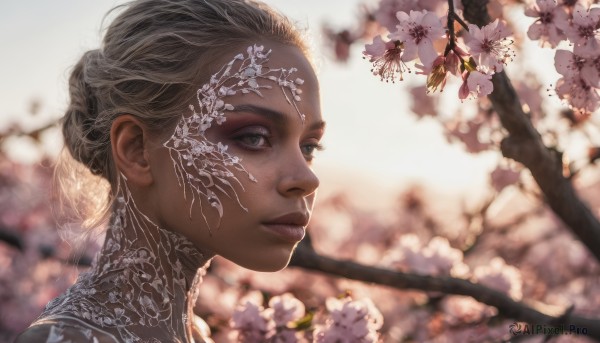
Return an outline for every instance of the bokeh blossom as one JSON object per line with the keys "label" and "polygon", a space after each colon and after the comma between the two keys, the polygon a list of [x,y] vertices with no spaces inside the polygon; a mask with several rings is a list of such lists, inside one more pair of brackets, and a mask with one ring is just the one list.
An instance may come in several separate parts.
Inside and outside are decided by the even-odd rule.
{"label": "bokeh blossom", "polygon": [[494,289],[507,294],[515,300],[519,300],[523,297],[522,284],[522,276],[520,270],[514,267],[506,264],[504,260],[500,257],[496,257],[491,260],[489,264],[476,267],[473,273],[476,280],[480,283]]}
{"label": "bokeh blossom", "polygon": [[468,296],[463,296],[454,295],[445,297],[441,302],[441,308],[446,316],[446,320],[452,325],[456,325],[462,323],[475,323],[479,322],[485,318],[491,317],[497,313],[496,309],[479,302]]}
{"label": "bokeh blossom", "polygon": [[374,16],[376,21],[391,32],[395,30],[399,22],[396,14],[401,11],[404,12],[408,12],[412,9],[416,8],[418,4],[418,0],[381,0],[378,8],[375,12]]}
{"label": "bokeh blossom", "polygon": [[486,120],[480,116],[475,117],[465,121],[459,117],[445,123],[445,134],[448,142],[459,141],[463,143],[467,152],[472,153],[480,153],[488,150],[492,144],[487,140],[481,140],[481,131],[487,124]]}
{"label": "bokeh blossom", "polygon": [[269,301],[270,312],[272,321],[275,323],[275,328],[276,332],[272,338],[272,342],[297,342],[297,334],[294,329],[290,328],[290,324],[302,318],[305,314],[305,308],[304,304],[290,293],[282,294],[284,295],[272,297]]}
{"label": "bokeh blossom", "polygon": [[266,312],[262,305],[262,295],[258,292],[253,292],[241,299],[240,303],[233,313],[230,323],[230,327],[234,330],[234,336],[237,341],[250,343],[255,342],[265,342],[275,334],[275,324],[270,317],[270,313]]}
{"label": "bokeh blossom", "polygon": [[463,253],[459,250],[451,247],[447,239],[442,237],[435,237],[430,240],[427,245],[423,245],[418,237],[414,234],[407,234],[400,237],[395,245],[390,248],[382,261],[383,264],[402,271],[428,275],[449,275],[458,276],[463,275],[468,271],[468,267],[463,263]]}
{"label": "bokeh blossom", "polygon": [[230,323],[230,327],[233,331],[229,337],[239,342],[246,342],[250,343],[257,342],[284,343],[298,342],[298,334],[292,325],[305,315],[305,308],[304,304],[290,293],[286,293],[279,296],[275,296],[270,299],[268,303],[268,308],[263,308],[263,297],[261,293],[257,291],[252,291],[241,298],[238,305],[235,309]]}
{"label": "bokeh blossom", "polygon": [[290,293],[285,293],[284,295],[272,297],[269,301],[269,307],[273,309],[273,319],[277,327],[285,327],[288,323],[299,319],[303,317],[305,313],[305,309],[304,304]]}
{"label": "bokeh blossom", "polygon": [[373,343],[379,341],[379,333],[377,332],[383,324],[383,318],[380,312],[374,305],[370,299],[365,299],[353,300],[349,297],[341,299],[331,297],[326,300],[326,307],[330,315],[325,324],[317,327],[314,338],[316,343]]}

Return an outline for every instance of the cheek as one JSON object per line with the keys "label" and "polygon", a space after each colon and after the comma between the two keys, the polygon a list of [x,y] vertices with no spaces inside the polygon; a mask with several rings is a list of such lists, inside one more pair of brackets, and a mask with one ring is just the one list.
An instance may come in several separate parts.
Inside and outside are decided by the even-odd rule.
{"label": "cheek", "polygon": [[[205,217],[210,215],[204,212],[204,208],[211,212],[215,211],[221,219],[224,214],[224,203],[230,199],[238,199],[239,186],[252,176],[248,174],[236,155],[230,154],[226,146],[218,142],[212,142],[201,136],[184,135],[185,130],[181,129],[190,125],[184,117],[174,135],[163,145],[168,151],[167,163],[172,166],[181,193],[193,203],[202,208],[201,216]],[[206,220],[206,224],[211,228],[214,224]],[[243,208],[243,204],[237,203],[239,207]]]}
{"label": "cheek", "polygon": [[313,210],[316,197],[317,192],[316,191],[314,192],[305,198],[309,209],[310,209],[312,213],[312,209]]}

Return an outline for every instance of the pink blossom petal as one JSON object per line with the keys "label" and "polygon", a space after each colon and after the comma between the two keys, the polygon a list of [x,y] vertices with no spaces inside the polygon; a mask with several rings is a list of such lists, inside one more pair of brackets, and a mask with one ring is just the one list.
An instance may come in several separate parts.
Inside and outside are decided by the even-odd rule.
{"label": "pink blossom petal", "polygon": [[592,63],[586,63],[581,70],[581,75],[584,80],[589,84],[593,86],[593,87],[600,88],[600,72],[596,66]]}
{"label": "pink blossom petal", "polygon": [[383,0],[379,2],[379,7],[376,11],[374,15],[377,22],[386,28],[391,32],[395,30],[398,23],[398,19],[396,14],[400,11],[408,11],[412,8],[415,8],[417,5],[417,0]]}
{"label": "pink blossom petal", "polygon": [[405,43],[405,48],[404,53],[402,57],[402,61],[407,62],[411,61],[417,58],[417,53],[418,49],[416,44]]}
{"label": "pink blossom petal", "polygon": [[467,82],[467,77],[468,73],[466,71],[463,75],[463,82],[460,88],[458,93],[459,99],[463,100],[469,97],[470,91]]}
{"label": "pink blossom petal", "polygon": [[364,56],[369,56],[371,62],[372,62],[379,57],[383,56],[385,52],[388,48],[387,44],[383,40],[380,34],[373,39],[373,40],[372,44],[369,44],[365,45],[365,49],[363,52]]}
{"label": "pink blossom petal", "polygon": [[491,81],[492,76],[487,74],[482,73],[477,71],[472,71],[467,79],[467,83],[470,91],[480,97],[489,95],[493,90],[493,85]]}
{"label": "pink blossom petal", "polygon": [[[410,20],[410,17],[408,13],[403,11],[401,11],[396,14],[397,19],[402,23]],[[411,11],[411,13],[413,12],[415,11]]]}
{"label": "pink blossom petal", "polygon": [[573,66],[575,65],[574,58],[574,54],[570,51],[560,49],[556,51],[554,61],[555,59],[555,65],[556,69],[561,75],[569,77],[574,76],[580,72]]}
{"label": "pink blossom petal", "polygon": [[[435,13],[431,12],[426,12],[423,16],[421,20],[421,25],[428,26],[432,28],[430,29],[436,30],[434,35],[437,38],[444,33],[440,19]],[[430,33],[431,35],[431,30]]]}
{"label": "pink blossom petal", "polygon": [[579,55],[580,56],[589,58],[597,54],[600,49],[600,40],[599,42],[597,38],[590,38],[592,39],[587,39],[583,41],[583,44],[576,44],[573,50],[575,54]]}
{"label": "pink blossom petal", "polygon": [[538,40],[545,32],[545,26],[538,22],[534,22],[529,28],[527,32],[528,37],[532,40]]}
{"label": "pink blossom petal", "polygon": [[422,40],[418,46],[418,54],[421,61],[425,67],[430,67],[437,56],[437,52],[435,50],[431,41],[431,40],[426,39],[428,40]]}

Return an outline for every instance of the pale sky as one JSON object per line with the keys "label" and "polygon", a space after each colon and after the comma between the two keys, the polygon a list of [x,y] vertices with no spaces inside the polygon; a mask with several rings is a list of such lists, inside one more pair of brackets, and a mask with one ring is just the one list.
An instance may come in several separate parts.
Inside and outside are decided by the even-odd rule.
{"label": "pale sky", "polygon": [[[366,197],[376,196],[382,192],[392,192],[416,181],[440,190],[454,192],[481,188],[487,182],[487,174],[497,158],[490,155],[477,157],[464,153],[460,146],[447,143],[439,126],[432,119],[417,121],[409,111],[408,96],[404,84],[386,84],[370,74],[370,64],[361,58],[362,48],[357,46],[353,52],[355,57],[345,66],[329,60],[321,39],[321,25],[325,22],[338,26],[355,22],[361,0],[268,0],[267,2],[309,29],[319,66],[324,116],[328,126],[324,144],[327,149],[316,156],[315,168],[322,178],[322,188],[326,191],[333,189],[358,190]],[[30,128],[49,118],[59,118],[67,103],[66,86],[70,70],[83,52],[99,45],[101,19],[112,6],[123,2],[112,0],[22,0],[16,1],[0,0],[0,42],[2,47],[0,57],[0,128],[12,120],[21,121]],[[22,119],[30,101],[35,98],[42,100],[43,109],[36,122]],[[30,158],[23,147],[27,145],[26,141],[16,140],[8,145],[11,155],[26,161]],[[424,78],[413,75],[406,76],[406,84],[425,83]]]}

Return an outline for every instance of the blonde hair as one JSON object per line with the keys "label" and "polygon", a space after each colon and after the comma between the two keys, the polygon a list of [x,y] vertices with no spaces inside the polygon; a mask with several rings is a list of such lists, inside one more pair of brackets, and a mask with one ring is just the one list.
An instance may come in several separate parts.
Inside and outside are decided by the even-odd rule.
{"label": "blonde hair", "polygon": [[208,79],[211,63],[226,54],[243,49],[247,45],[264,39],[298,47],[307,55],[307,48],[300,33],[288,19],[263,3],[252,0],[137,0],[114,9],[124,9],[112,22],[106,32],[100,49],[86,51],[75,66],[69,80],[70,103],[62,121],[62,130],[66,149],[77,163],[73,164],[71,158],[61,158],[57,166],[55,178],[59,196],[59,216],[64,216],[67,223],[79,218],[87,229],[95,227],[106,218],[113,200],[110,188],[116,181],[116,171],[111,158],[110,128],[115,118],[123,114],[135,115],[151,129],[159,132],[173,126],[203,80]]}

